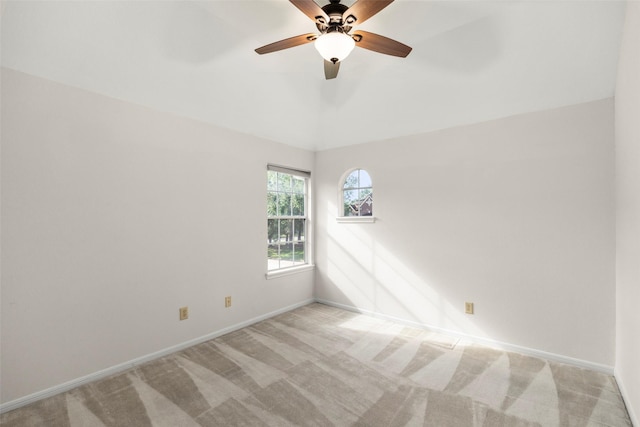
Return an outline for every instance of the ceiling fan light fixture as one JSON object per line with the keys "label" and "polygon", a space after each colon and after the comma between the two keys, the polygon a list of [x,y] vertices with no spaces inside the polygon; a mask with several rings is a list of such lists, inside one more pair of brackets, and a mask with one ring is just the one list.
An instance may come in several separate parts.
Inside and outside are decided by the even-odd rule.
{"label": "ceiling fan light fixture", "polygon": [[355,47],[355,42],[352,37],[342,32],[336,31],[326,33],[317,38],[314,44],[321,56],[326,60],[335,63],[341,61],[347,57]]}

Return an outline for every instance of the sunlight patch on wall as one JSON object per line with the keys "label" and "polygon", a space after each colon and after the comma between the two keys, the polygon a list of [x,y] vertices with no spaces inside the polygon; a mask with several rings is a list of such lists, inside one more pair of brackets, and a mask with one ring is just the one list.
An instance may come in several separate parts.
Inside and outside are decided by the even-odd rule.
{"label": "sunlight patch on wall", "polygon": [[461,307],[457,307],[449,301],[437,290],[438,286],[446,286],[446,284],[430,283],[428,279],[418,275],[396,255],[375,240],[370,229],[371,224],[340,224],[335,221],[335,206],[328,204],[327,217],[327,267],[326,274],[332,286],[346,297],[351,305],[357,308],[394,317],[437,329],[458,332],[479,337],[488,337],[463,311]]}
{"label": "sunlight patch on wall", "polygon": [[328,253],[332,254],[328,259],[328,263],[327,274],[333,284],[352,302],[358,301],[360,308],[371,310],[375,308],[373,295],[374,293],[374,282],[370,273],[353,259],[345,249],[332,239],[328,240]]}
{"label": "sunlight patch on wall", "polygon": [[373,247],[372,251],[374,270],[373,274],[380,287],[388,294],[390,298],[380,298],[377,302],[379,309],[384,312],[400,310],[404,309],[414,316],[417,321],[447,329],[460,331],[477,336],[486,336],[469,317],[463,313],[462,308],[454,306],[426,281],[417,275],[398,258],[381,245],[376,243]]}

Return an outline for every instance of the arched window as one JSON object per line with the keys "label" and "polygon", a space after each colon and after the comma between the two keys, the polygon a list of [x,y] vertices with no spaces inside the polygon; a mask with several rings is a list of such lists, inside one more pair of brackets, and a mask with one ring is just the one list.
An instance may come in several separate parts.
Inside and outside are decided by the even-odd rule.
{"label": "arched window", "polygon": [[343,206],[342,216],[347,217],[371,217],[373,214],[373,189],[371,177],[367,171],[363,169],[356,169],[348,173],[343,183],[342,194],[342,208]]}

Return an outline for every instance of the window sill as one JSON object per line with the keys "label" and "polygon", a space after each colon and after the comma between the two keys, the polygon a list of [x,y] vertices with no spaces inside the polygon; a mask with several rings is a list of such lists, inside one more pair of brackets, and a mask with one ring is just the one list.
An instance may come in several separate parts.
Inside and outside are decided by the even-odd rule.
{"label": "window sill", "polygon": [[266,279],[269,280],[281,277],[300,273],[313,270],[316,267],[312,264],[307,264],[300,266],[294,267],[268,272],[265,275]]}
{"label": "window sill", "polygon": [[339,223],[374,223],[376,219],[376,217],[370,216],[364,216],[360,217],[337,217],[336,220]]}

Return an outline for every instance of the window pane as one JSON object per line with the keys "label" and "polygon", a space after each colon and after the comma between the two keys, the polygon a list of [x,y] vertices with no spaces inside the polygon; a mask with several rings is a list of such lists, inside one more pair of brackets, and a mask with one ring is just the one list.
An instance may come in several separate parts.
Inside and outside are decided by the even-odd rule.
{"label": "window pane", "polygon": [[282,242],[287,242],[292,240],[292,220],[288,219],[284,220],[279,220],[279,241]]}
{"label": "window pane", "polygon": [[350,204],[354,202],[358,199],[358,190],[346,190],[343,192],[344,202]]}
{"label": "window pane", "polygon": [[268,246],[268,258],[271,260],[276,260],[280,259],[279,249],[279,245],[277,244],[271,244],[269,245]]}
{"label": "window pane", "polygon": [[346,190],[343,192],[344,210],[344,216],[350,216],[357,215],[357,209],[356,202],[358,198],[358,190]]}
{"label": "window pane", "polygon": [[294,251],[294,247],[293,243],[288,243],[286,244],[281,244],[280,247],[280,257],[282,261],[293,261]]}
{"label": "window pane", "polygon": [[358,186],[358,170],[354,170],[346,179],[343,188],[347,189],[348,188],[357,188]]}
{"label": "window pane", "polygon": [[278,194],[269,192],[268,194],[267,192],[267,215],[270,216],[276,216],[277,214],[277,195]]}
{"label": "window pane", "polygon": [[367,171],[363,169],[359,170],[359,183],[358,187],[362,188],[367,187],[372,187],[372,182],[370,177]]}
{"label": "window pane", "polygon": [[271,244],[269,245],[268,246],[267,256],[268,262],[268,270],[271,270],[278,269],[280,266],[279,258],[280,259],[278,248],[279,250],[279,246],[276,244]]}
{"label": "window pane", "polygon": [[282,173],[278,173],[278,191],[283,192],[290,192],[292,188],[291,184],[291,180],[292,176]]}
{"label": "window pane", "polygon": [[277,189],[277,172],[273,171],[268,171],[267,188],[268,191],[276,191]]}
{"label": "window pane", "polygon": [[294,244],[294,258],[293,260],[295,265],[305,263],[305,247],[304,243],[298,243]]}
{"label": "window pane", "polygon": [[268,231],[268,244],[275,243],[278,241],[279,234],[278,227],[278,219],[268,219],[267,223]]}
{"label": "window pane", "polygon": [[373,201],[372,194],[370,188],[365,190],[360,190],[360,197],[358,202],[360,207],[359,210],[359,216],[372,216],[372,210]]}
{"label": "window pane", "polygon": [[303,219],[297,219],[292,221],[294,221],[294,226],[293,239],[296,241],[304,241],[305,237],[305,220]]}
{"label": "window pane", "polygon": [[300,194],[304,194],[304,179],[293,177],[293,186],[292,191],[295,193]]}
{"label": "window pane", "polygon": [[292,216],[291,209],[291,194],[287,193],[278,193],[278,216]]}
{"label": "window pane", "polygon": [[297,216],[303,216],[305,212],[304,211],[304,205],[305,199],[304,194],[294,194],[292,200],[292,215]]}
{"label": "window pane", "polygon": [[346,204],[345,202],[344,207],[344,216],[358,216],[358,214],[357,207],[354,205]]}
{"label": "window pane", "polygon": [[363,200],[370,194],[372,194],[372,190],[371,188],[368,188],[364,189],[360,189],[358,193],[358,200],[364,201]]}

